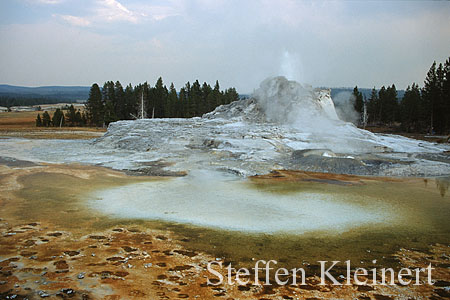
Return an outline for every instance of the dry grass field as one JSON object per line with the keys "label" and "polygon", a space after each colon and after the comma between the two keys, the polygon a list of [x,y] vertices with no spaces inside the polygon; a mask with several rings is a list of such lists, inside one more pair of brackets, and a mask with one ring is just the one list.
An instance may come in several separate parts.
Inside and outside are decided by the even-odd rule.
{"label": "dry grass field", "polygon": [[[103,134],[107,130],[104,128],[80,127],[36,127],[35,122],[38,112],[42,115],[42,111],[33,111],[29,112],[0,112],[0,136],[17,137],[46,139],[44,138],[53,139],[85,139],[98,137],[98,136]],[[48,111],[51,116],[54,111]]]}

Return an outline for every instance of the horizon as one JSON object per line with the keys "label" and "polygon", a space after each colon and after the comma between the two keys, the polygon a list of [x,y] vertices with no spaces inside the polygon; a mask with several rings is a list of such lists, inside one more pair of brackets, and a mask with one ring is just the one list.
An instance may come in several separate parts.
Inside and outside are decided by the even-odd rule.
{"label": "horizon", "polygon": [[[0,83],[0,86],[5,86],[23,88],[53,88],[51,87],[60,88],[91,88],[93,84],[97,83],[101,89],[103,85],[99,82],[94,82],[90,85],[54,85],[32,86],[26,86]],[[313,88],[336,89],[353,89],[356,87],[346,86],[312,86]],[[363,90],[361,89],[367,90],[372,89],[375,87],[361,87],[357,86],[358,90]],[[238,94],[248,95],[254,92],[244,92]],[[397,91],[402,91],[406,90],[406,88],[396,88]],[[164,82],[164,77],[163,80],[164,84],[167,88],[171,83]],[[229,87],[225,87],[220,84],[220,80],[218,80],[220,85],[221,89],[226,88],[231,88]],[[132,84],[133,88],[142,83],[138,83],[136,84]],[[120,82],[124,87],[132,83],[127,83],[125,86],[123,82]],[[375,88],[377,90],[381,89],[382,86]],[[155,85],[145,81],[151,86]],[[383,85],[386,87],[393,85],[391,84],[389,85]],[[184,87],[181,85],[177,90],[178,93],[179,88]],[[419,83],[419,88],[423,87]],[[206,82],[207,84],[211,84],[210,82]],[[178,87],[174,84],[176,89]],[[192,83],[194,81],[188,81]],[[202,82],[199,80],[200,84]],[[117,81],[112,81],[115,82]],[[305,83],[300,83],[303,84]]]}
{"label": "horizon", "polygon": [[243,94],[251,94],[265,78],[279,75],[314,86],[371,88],[395,84],[398,89],[405,89],[414,82],[422,86],[427,72],[434,61],[443,63],[450,53],[450,2],[409,2],[283,1],[248,2],[218,1],[193,1],[91,0],[76,1],[72,0],[14,0],[0,2],[0,69],[0,81],[8,85],[34,87],[47,86],[90,86],[93,82],[102,83],[112,78],[133,86],[141,82],[154,82],[160,75],[179,87],[194,78],[211,83],[218,79],[223,87],[234,87]]}

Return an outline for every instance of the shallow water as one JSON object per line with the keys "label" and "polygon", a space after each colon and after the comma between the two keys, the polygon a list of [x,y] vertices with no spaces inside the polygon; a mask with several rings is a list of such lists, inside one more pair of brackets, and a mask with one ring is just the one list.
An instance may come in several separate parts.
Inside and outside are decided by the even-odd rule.
{"label": "shallow water", "polygon": [[[101,175],[88,179],[44,172],[22,177],[21,182],[24,187],[18,194],[25,201],[15,208],[19,220],[50,220],[58,226],[78,232],[101,230],[115,226],[133,226],[172,230],[187,248],[204,251],[243,265],[250,265],[257,259],[275,259],[285,266],[297,266],[304,261],[313,264],[319,260],[351,260],[354,265],[396,266],[390,255],[402,248],[415,248],[425,250],[432,244],[439,243],[450,245],[450,197],[448,193],[448,179],[412,179],[395,182],[374,181],[359,185],[341,185],[313,182],[283,182],[259,183],[239,180],[234,177],[205,173],[194,173],[191,177],[162,180],[131,177],[120,178]],[[275,209],[277,218],[270,213]]]}
{"label": "shallow water", "polygon": [[290,193],[260,189],[256,189],[248,182],[235,177],[212,171],[194,171],[185,177],[162,181],[144,182],[96,191],[87,196],[89,200],[89,207],[109,216],[121,218],[159,220],[196,225],[204,227],[255,233],[281,233],[301,234],[314,231],[319,231],[331,233],[342,232],[365,225],[389,222],[399,218],[401,211],[393,212],[390,206],[384,205],[379,199],[371,197],[357,198],[350,193],[337,195],[323,190],[298,191]]}
{"label": "shallow water", "polygon": [[107,215],[121,219],[159,220],[162,227],[167,227],[189,238],[185,246],[196,250],[200,249],[240,264],[250,266],[257,259],[274,259],[285,266],[298,266],[300,262],[313,264],[320,260],[351,260],[354,265],[379,266],[397,266],[391,255],[401,248],[412,248],[426,251],[429,246],[436,243],[450,244],[450,198],[447,193],[448,179],[421,179],[367,182],[362,185],[342,185],[312,182],[297,182],[263,183],[244,181],[228,176],[206,172],[193,172],[190,176],[161,182],[145,182],[96,191],[87,196],[89,206]]}
{"label": "shallow water", "polygon": [[[281,195],[289,194],[293,195],[309,193],[331,193],[338,199],[352,205],[369,210],[376,206],[376,211],[388,211],[383,222],[352,223],[345,231],[313,231],[302,233],[281,233],[275,234],[261,233],[257,234],[200,228],[189,226],[178,226],[178,230],[191,237],[189,245],[195,249],[202,249],[249,266],[259,259],[275,259],[282,264],[290,267],[298,266],[302,263],[315,264],[320,260],[351,260],[353,265],[376,267],[399,267],[392,254],[403,248],[428,251],[429,246],[438,243],[450,246],[450,197],[448,193],[448,179],[418,179],[394,182],[374,182],[363,185],[349,186],[307,182],[259,184],[253,185],[254,189]],[[345,212],[351,216],[353,210]]]}

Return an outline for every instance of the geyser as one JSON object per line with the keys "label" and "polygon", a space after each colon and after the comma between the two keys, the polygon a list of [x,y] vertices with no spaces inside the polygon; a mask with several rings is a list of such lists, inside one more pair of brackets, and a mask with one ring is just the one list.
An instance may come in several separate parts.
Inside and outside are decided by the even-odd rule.
{"label": "geyser", "polygon": [[282,124],[294,125],[305,131],[316,129],[325,123],[331,126],[333,122],[340,122],[331,99],[329,90],[312,89],[310,86],[304,86],[297,82],[293,81],[289,81],[284,77],[276,77],[267,79],[261,83],[260,88],[256,90],[253,96],[261,107],[265,115],[267,121]]}

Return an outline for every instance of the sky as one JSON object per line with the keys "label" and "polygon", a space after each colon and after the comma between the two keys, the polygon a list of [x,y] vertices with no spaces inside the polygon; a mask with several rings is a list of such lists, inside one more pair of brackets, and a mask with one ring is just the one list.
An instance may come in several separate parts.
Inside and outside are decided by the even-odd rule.
{"label": "sky", "polygon": [[241,93],[249,93],[255,90],[263,79],[272,76],[283,75],[290,79],[320,87],[378,87],[394,84],[400,90],[416,81],[421,86],[432,61],[443,62],[450,57],[450,1],[379,1],[333,1],[247,0],[243,1],[225,0],[168,0],[164,1],[144,0],[0,0],[0,84],[32,86],[59,85],[78,85],[89,86],[95,82],[102,84],[107,80],[120,81],[122,85],[146,82],[154,84],[160,75],[168,86],[172,81],[178,89],[188,81],[213,82],[218,79],[222,88],[235,87]]}

